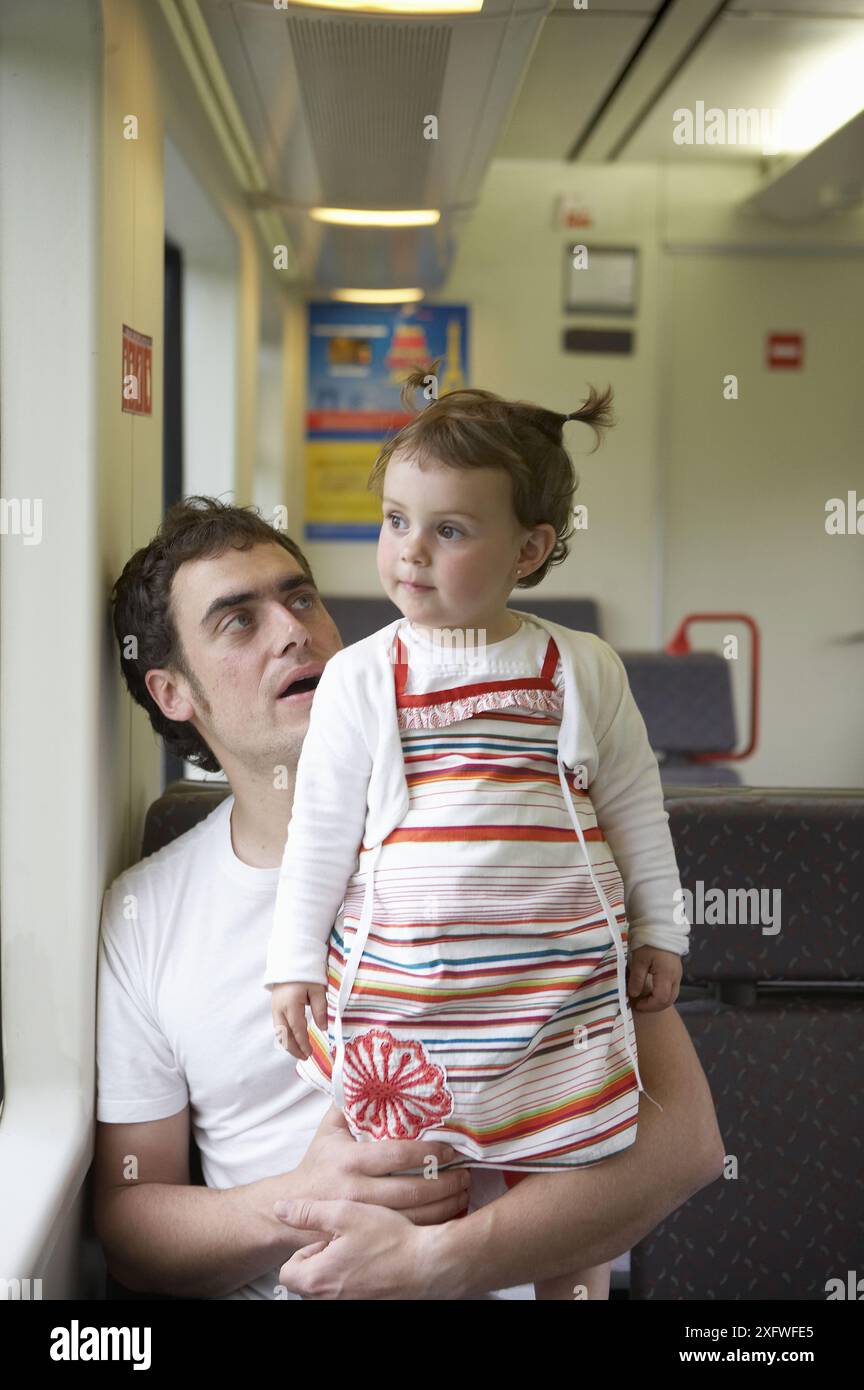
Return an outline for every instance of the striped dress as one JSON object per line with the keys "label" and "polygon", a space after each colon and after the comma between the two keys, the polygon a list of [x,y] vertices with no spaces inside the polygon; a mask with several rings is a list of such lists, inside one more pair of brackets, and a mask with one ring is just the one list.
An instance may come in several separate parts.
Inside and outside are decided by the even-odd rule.
{"label": "striped dress", "polygon": [[455,1166],[486,1166],[514,1173],[570,1169],[606,1158],[635,1142],[640,1082],[624,975],[627,932],[622,881],[581,779],[557,759],[557,738],[564,702],[555,682],[559,654],[551,636],[536,676],[501,680],[473,669],[456,686],[411,695],[407,647],[396,634],[394,654],[394,685],[410,806],[402,822],[377,847],[363,844],[330,940],[328,959],[328,1037],[309,1023],[312,1056],[298,1065],[298,1072],[336,1097],[356,1139],[423,1138],[448,1141],[463,1156]]}

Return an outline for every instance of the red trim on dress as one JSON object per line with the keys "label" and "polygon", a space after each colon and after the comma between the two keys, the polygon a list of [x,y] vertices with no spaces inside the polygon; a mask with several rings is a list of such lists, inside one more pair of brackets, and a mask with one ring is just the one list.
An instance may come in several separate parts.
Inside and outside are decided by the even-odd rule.
{"label": "red trim on dress", "polygon": [[408,675],[407,653],[398,633],[395,638],[394,678],[397,708],[426,707],[493,691],[507,691],[525,689],[556,690],[552,677],[558,663],[559,653],[553,637],[549,638],[540,677],[521,677],[499,681],[488,681],[413,695],[405,693]]}

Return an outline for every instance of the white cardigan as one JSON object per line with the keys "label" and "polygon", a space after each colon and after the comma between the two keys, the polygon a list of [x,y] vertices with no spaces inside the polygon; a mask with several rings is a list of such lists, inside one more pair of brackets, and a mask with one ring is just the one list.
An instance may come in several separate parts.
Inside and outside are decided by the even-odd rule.
{"label": "white cardigan", "polygon": [[[280,873],[273,930],[267,954],[265,985],[286,981],[326,982],[327,944],[361,848],[375,846],[400,824],[409,806],[390,652],[401,619],[333,655],[326,665],[317,688],[297,769],[294,802]],[[564,702],[558,752],[568,768],[586,767],[585,787],[624,882],[630,951],[646,945],[687,955],[689,924],[677,925],[672,913],[680,917],[681,887],[656,760],[620,658],[606,642],[592,634],[573,630],[534,615],[511,611],[544,627],[557,643],[564,675]]]}

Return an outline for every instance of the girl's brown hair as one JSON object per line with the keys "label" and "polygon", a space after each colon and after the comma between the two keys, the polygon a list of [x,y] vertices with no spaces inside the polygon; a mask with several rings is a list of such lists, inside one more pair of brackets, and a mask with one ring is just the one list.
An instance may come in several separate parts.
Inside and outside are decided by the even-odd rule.
{"label": "girl's brown hair", "polygon": [[[523,401],[510,402],[489,391],[477,389],[454,390],[432,401],[381,447],[366,487],[381,497],[387,464],[395,453],[409,453],[421,467],[427,460],[454,468],[494,467],[506,471],[511,478],[514,513],[526,529],[548,522],[555,528],[558,540],[542,566],[517,581],[517,587],[537,587],[552,566],[563,562],[569,551],[568,542],[574,532],[572,506],[579,479],[562,439],[565,421],[578,420],[592,427],[599,447],[604,431],[613,424],[611,386],[601,395],[592,386],[582,407],[566,415]],[[400,398],[406,410],[414,409],[414,392],[432,384],[439,362],[428,369],[419,368],[404,381]]]}

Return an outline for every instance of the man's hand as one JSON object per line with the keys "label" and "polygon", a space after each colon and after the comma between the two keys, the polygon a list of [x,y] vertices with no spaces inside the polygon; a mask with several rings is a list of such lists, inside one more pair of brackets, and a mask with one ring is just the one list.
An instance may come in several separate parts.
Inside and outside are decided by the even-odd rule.
{"label": "man's hand", "polygon": [[[422,1140],[389,1140],[365,1143],[355,1140],[340,1109],[333,1104],[324,1117],[300,1165],[291,1174],[292,1192],[314,1204],[367,1204],[400,1212],[399,1230],[403,1230],[405,1220],[416,1225],[432,1225],[451,1220],[467,1208],[470,1178],[467,1167],[438,1172],[439,1167],[460,1157],[446,1142]],[[412,1168],[424,1170],[417,1174],[400,1176]]]}
{"label": "man's hand", "polygon": [[[627,992],[635,1001],[631,1007],[641,1012],[659,1012],[673,1004],[678,996],[683,970],[681,957],[676,953],[648,946],[644,946],[633,951],[630,964]],[[651,977],[651,985],[643,995],[647,977]]]}
{"label": "man's hand", "polygon": [[276,1202],[275,1214],[294,1228],[326,1236],[295,1252],[279,1271],[279,1282],[293,1292],[310,1299],[394,1300],[424,1297],[422,1275],[427,1240],[404,1215],[350,1201],[306,1201],[301,1199],[293,1203]]}
{"label": "man's hand", "polygon": [[274,1030],[281,1046],[299,1061],[311,1056],[311,1049],[308,1038],[305,1010],[308,1001],[315,1023],[326,1036],[328,1024],[325,986],[309,982],[287,982],[274,985],[271,991],[271,1008]]}

